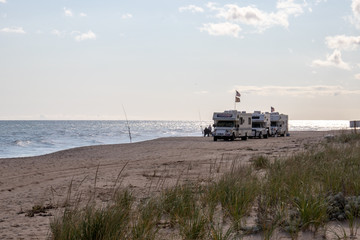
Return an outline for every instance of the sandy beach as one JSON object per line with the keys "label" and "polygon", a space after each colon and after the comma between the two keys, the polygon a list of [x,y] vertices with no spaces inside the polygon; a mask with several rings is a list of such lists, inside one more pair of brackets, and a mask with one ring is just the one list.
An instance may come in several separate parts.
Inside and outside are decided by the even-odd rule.
{"label": "sandy beach", "polygon": [[[247,164],[252,156],[266,155],[274,158],[293,154],[324,139],[324,136],[335,132],[292,132],[290,137],[280,137],[265,139],[250,139],[246,141],[237,140],[232,142],[228,141],[220,141],[214,142],[211,137],[181,137],[163,138],[144,142],[127,144],[94,146],[71,149],[41,156],[22,158],[0,159],[0,239],[45,239],[50,235],[49,224],[51,219],[61,210],[69,191],[69,186],[72,185],[72,194],[88,194],[96,189],[96,195],[98,202],[107,201],[120,172],[121,185],[129,187],[137,197],[141,198],[152,191],[158,191],[160,187],[170,186],[181,180],[206,181],[211,174],[220,174],[227,171],[232,162]],[[59,207],[55,209],[51,209],[44,214],[38,214],[33,217],[26,216],[26,212],[36,205]]]}

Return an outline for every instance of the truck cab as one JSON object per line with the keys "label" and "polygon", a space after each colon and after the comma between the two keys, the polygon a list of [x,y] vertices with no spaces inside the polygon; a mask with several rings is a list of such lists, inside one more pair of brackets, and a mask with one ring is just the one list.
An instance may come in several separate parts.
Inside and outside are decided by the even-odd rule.
{"label": "truck cab", "polygon": [[222,112],[215,112],[213,115],[214,125],[213,138],[215,142],[219,139],[230,140],[235,140],[236,138],[240,138],[243,140],[247,140],[247,138],[251,136],[251,130],[252,132],[251,125],[252,120],[251,117],[251,113],[246,113],[245,111],[230,110]]}

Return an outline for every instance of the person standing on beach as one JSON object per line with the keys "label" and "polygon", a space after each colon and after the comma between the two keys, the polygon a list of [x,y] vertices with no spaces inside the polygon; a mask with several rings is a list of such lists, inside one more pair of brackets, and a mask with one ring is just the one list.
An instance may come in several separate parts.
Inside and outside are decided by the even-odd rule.
{"label": "person standing on beach", "polygon": [[208,129],[209,134],[208,135],[209,137],[212,136],[212,126],[210,125],[209,124]]}
{"label": "person standing on beach", "polygon": [[212,129],[210,124],[209,127],[205,127],[204,132],[204,138],[206,136],[210,137],[211,132],[212,134]]}

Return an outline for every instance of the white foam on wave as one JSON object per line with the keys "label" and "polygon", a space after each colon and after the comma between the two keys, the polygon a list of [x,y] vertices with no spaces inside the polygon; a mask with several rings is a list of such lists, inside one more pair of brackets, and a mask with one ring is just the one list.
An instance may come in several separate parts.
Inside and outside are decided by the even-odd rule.
{"label": "white foam on wave", "polygon": [[32,142],[28,140],[16,140],[15,139],[14,144],[21,147],[25,147],[31,144]]}

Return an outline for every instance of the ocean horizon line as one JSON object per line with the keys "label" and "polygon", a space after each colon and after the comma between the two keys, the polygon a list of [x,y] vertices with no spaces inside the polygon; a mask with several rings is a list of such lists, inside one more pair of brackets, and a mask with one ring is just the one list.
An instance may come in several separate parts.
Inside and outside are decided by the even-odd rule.
{"label": "ocean horizon line", "polygon": [[[4,122],[5,121],[181,121],[198,122],[202,122],[213,121],[212,119],[206,120],[174,120],[154,119],[127,119],[129,120],[123,119],[0,119],[0,121]],[[352,121],[357,119],[289,119],[289,121]]]}

